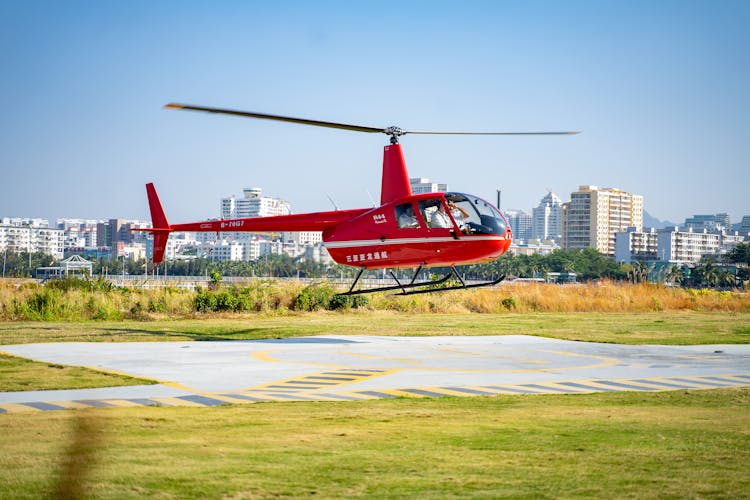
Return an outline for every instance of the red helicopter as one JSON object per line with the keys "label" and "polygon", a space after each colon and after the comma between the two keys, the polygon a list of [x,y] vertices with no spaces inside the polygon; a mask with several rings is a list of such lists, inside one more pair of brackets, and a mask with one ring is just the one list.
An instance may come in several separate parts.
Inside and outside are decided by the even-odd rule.
{"label": "red helicopter", "polygon": [[[322,231],[323,242],[333,260],[340,264],[359,268],[359,272],[346,295],[401,289],[402,294],[422,293],[494,285],[503,280],[504,276],[488,282],[465,284],[456,271],[455,266],[492,261],[505,253],[511,244],[512,232],[504,215],[490,203],[476,196],[457,192],[413,194],[402,150],[397,138],[408,134],[472,135],[571,135],[579,132],[443,132],[409,131],[396,127],[378,128],[250,112],[170,103],[165,108],[188,110],[272,120],[371,133],[383,133],[390,136],[390,144],[384,147],[384,154],[380,206],[376,207],[276,216],[206,221],[177,224],[169,224],[153,184],[146,184],[153,228],[145,230],[153,234],[154,241],[153,262],[159,265],[163,260],[169,234],[174,231],[211,232]],[[417,268],[410,282],[402,284],[390,270],[396,285],[354,290],[364,270],[410,268]],[[450,272],[436,280],[417,281],[420,271],[432,267],[450,267]],[[434,288],[452,278],[457,280],[457,285]]]}

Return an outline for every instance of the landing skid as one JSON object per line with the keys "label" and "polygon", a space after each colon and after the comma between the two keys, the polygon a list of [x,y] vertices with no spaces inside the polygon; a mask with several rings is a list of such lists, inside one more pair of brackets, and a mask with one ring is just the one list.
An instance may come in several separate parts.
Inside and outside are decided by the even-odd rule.
{"label": "landing skid", "polygon": [[[420,281],[415,281],[424,266],[419,266],[413,276],[409,283],[401,283],[392,271],[388,271],[390,275],[397,284],[392,286],[379,287],[355,290],[354,289],[366,268],[361,268],[350,288],[347,292],[339,294],[343,296],[364,294],[387,291],[402,290],[398,295],[409,295],[426,293],[430,293],[497,285],[505,278],[505,274],[492,281],[466,285],[457,272],[455,267],[451,266],[451,271],[444,276],[436,280]],[[444,287],[435,287],[448,281],[452,276],[460,283],[460,285]]]}

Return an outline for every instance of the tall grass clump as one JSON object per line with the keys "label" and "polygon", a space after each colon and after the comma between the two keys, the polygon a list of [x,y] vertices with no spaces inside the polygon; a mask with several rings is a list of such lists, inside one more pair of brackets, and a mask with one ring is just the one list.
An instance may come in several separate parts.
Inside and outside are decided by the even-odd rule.
{"label": "tall grass clump", "polygon": [[9,282],[0,282],[0,320],[74,321],[93,320],[149,319],[162,316],[176,316],[183,317],[194,313],[192,302],[193,292],[167,288],[155,290],[139,290],[115,287],[103,280],[90,281],[77,279],[51,280],[43,285],[32,283],[19,285]]}

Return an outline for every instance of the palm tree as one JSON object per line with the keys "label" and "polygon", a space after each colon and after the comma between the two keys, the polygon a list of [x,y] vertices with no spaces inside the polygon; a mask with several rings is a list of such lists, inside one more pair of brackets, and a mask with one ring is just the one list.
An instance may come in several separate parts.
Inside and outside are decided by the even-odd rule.
{"label": "palm tree", "polygon": [[670,284],[681,285],[684,281],[685,277],[683,267],[679,265],[672,265],[668,270],[665,276],[665,282]]}

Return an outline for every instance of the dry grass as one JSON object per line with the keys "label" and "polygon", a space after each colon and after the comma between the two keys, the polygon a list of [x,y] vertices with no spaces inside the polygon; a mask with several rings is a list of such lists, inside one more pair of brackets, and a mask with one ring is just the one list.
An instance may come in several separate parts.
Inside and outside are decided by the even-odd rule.
{"label": "dry grass", "polygon": [[[406,297],[385,293],[371,295],[366,309],[373,311],[392,311],[412,313],[487,313],[492,314],[546,312],[562,313],[571,312],[631,313],[692,311],[737,313],[750,311],[750,294],[745,291],[723,291],[665,288],[658,285],[605,283],[601,284],[560,285],[531,283],[509,284],[494,288],[452,291],[447,293],[415,295]],[[141,290],[121,289],[91,291],[78,289],[62,290],[27,283],[20,285],[0,281],[0,320],[78,321],[83,320],[152,320],[162,318],[184,318],[203,317],[196,309],[196,292],[176,289]],[[287,313],[304,287],[301,283],[257,282],[241,290],[242,300],[247,301],[244,311]]]}
{"label": "dry grass", "polygon": [[552,284],[525,283],[506,285],[498,288],[461,291],[438,295],[397,298],[380,295],[371,301],[372,309],[393,309],[408,312],[432,312],[455,313],[464,312],[493,313],[516,312],[520,313],[537,312],[647,312],[674,311],[733,312],[750,312],[750,295],[743,291],[722,291],[667,288],[648,284],[619,284],[609,283],[601,285],[589,284],[560,286]]}

